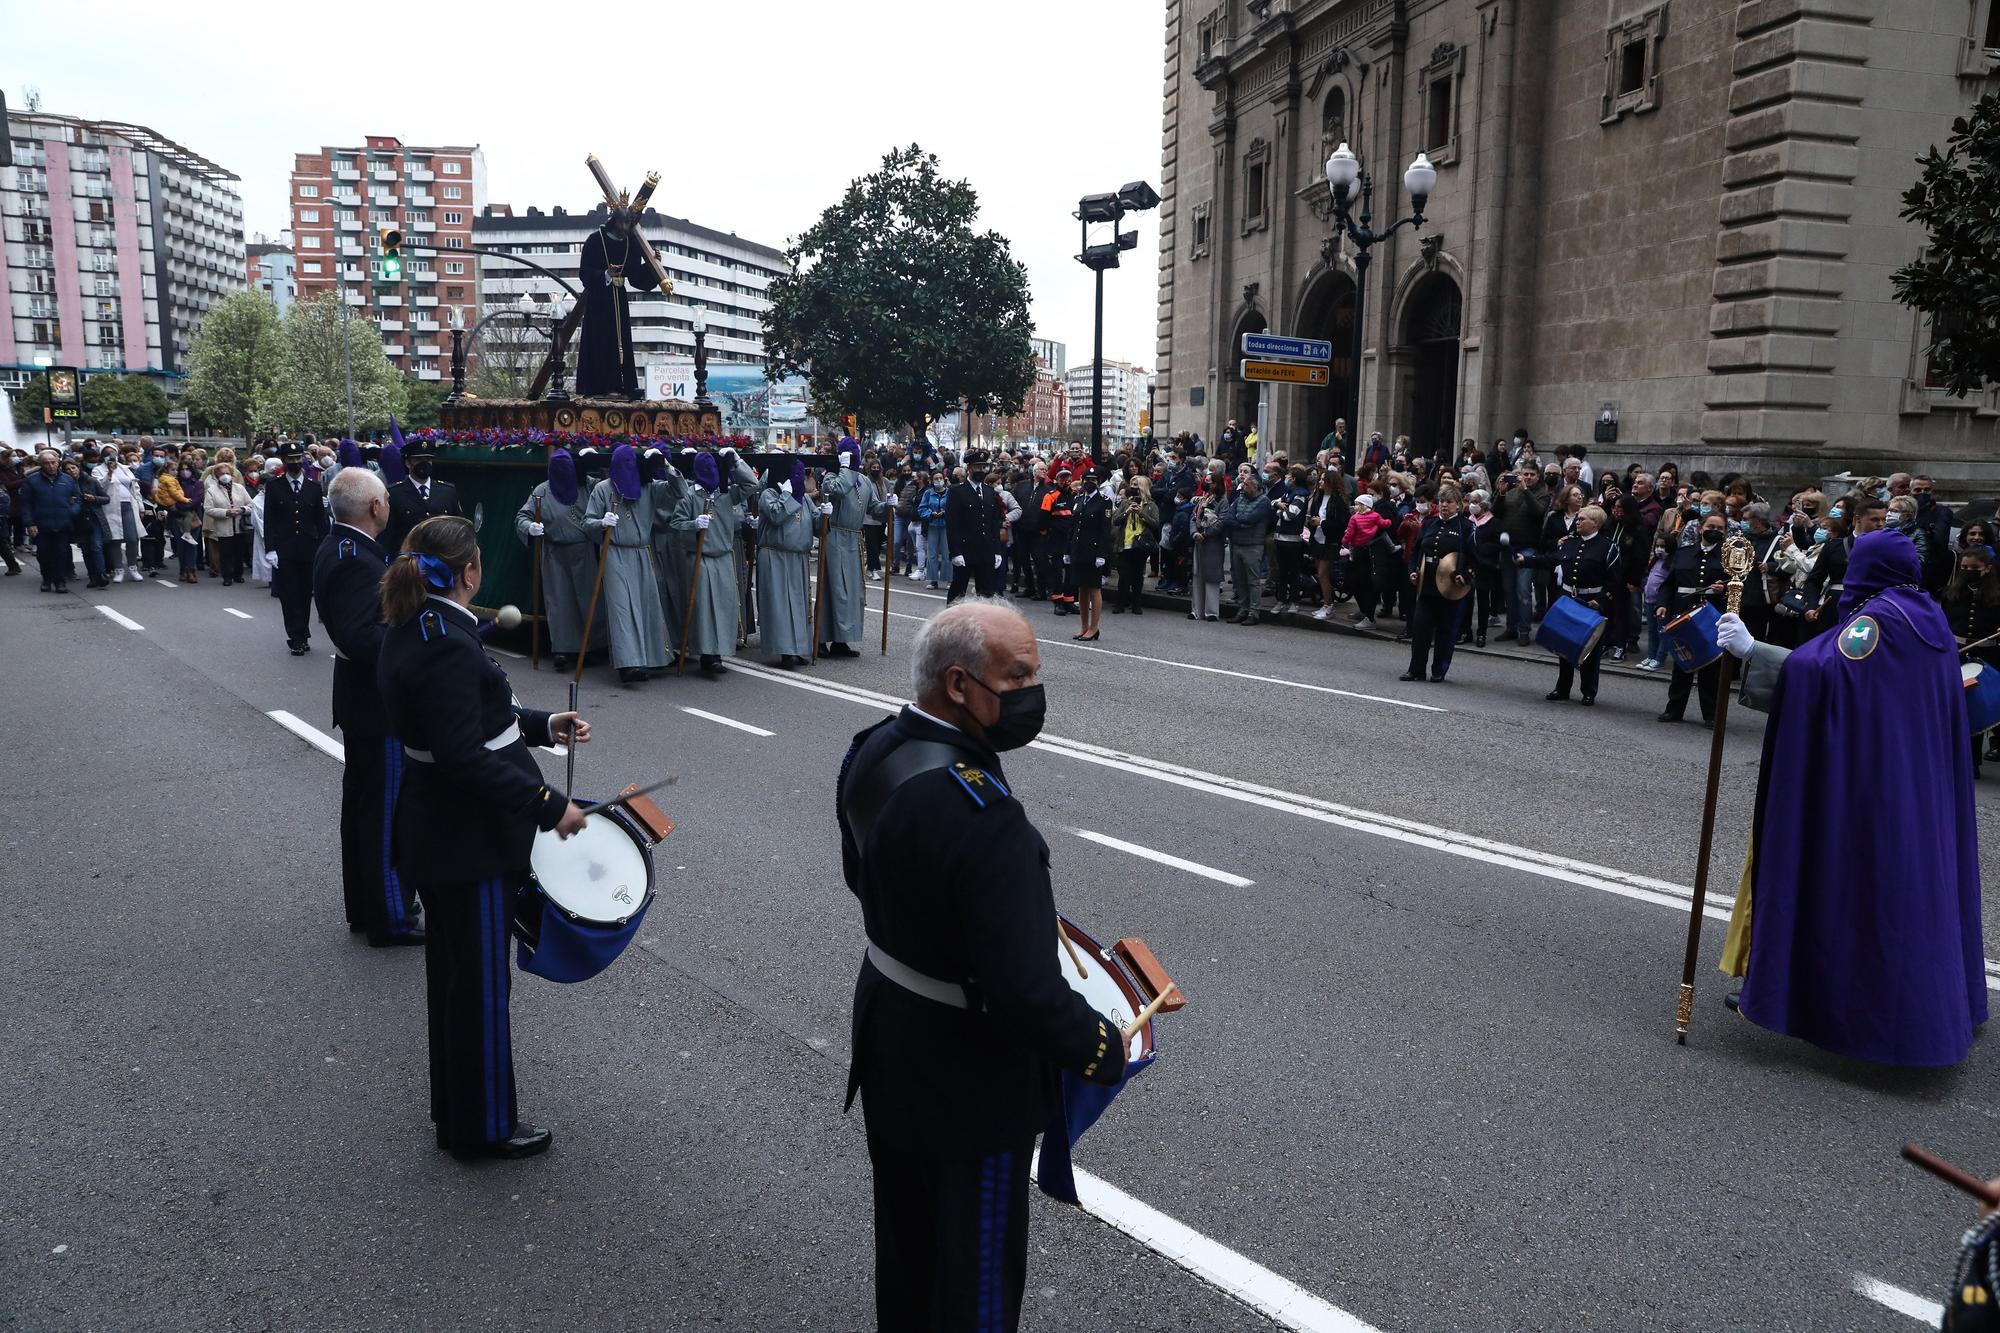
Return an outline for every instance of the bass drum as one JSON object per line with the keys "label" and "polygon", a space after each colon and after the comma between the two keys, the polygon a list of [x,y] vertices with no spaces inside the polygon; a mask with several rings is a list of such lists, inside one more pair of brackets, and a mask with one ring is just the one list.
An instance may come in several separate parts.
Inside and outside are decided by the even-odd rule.
{"label": "bass drum", "polygon": [[[1118,1029],[1130,1023],[1145,1006],[1139,990],[1116,958],[1074,924],[1058,917],[1057,964],[1068,984]],[[1152,1057],[1155,1053],[1153,1022],[1149,1018],[1128,1045],[1128,1063]]]}

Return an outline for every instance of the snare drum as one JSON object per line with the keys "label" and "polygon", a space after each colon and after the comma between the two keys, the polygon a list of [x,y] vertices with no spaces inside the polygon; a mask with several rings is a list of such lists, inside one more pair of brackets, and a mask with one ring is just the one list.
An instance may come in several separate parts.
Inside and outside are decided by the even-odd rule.
{"label": "snare drum", "polygon": [[1971,731],[1976,737],[2000,725],[2000,670],[1985,662],[1969,661],[1962,664],[1961,670]]}
{"label": "snare drum", "polygon": [[609,805],[589,813],[583,830],[565,840],[550,831],[538,832],[531,851],[531,875],[515,898],[513,928],[518,941],[519,969],[558,982],[576,982],[595,976],[616,959],[638,930],[655,894],[651,841],[642,825],[622,806]]}
{"label": "snare drum", "polygon": [[[1056,946],[1058,967],[1067,982],[1098,1012],[1122,1029],[1146,1006],[1140,991],[1118,960],[1079,928],[1059,917],[1058,926],[1074,946],[1075,955],[1059,940]],[[1153,1021],[1149,1018],[1128,1047],[1128,1062],[1151,1058],[1155,1053]],[[1085,974],[1079,976],[1079,962]]]}

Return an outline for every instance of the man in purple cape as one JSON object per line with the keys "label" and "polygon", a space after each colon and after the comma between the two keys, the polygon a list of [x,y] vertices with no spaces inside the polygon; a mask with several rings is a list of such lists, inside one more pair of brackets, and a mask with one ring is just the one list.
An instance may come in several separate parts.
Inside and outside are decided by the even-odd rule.
{"label": "man in purple cape", "polygon": [[1941,609],[1920,587],[1920,560],[1912,540],[1897,531],[1861,535],[1853,547],[1836,625],[1788,655],[1761,643],[1751,648],[1744,697],[1753,704],[1771,686],[1753,837],[1754,912],[1741,1013],[1762,1026],[1855,1059],[1907,1066],[1945,1066],[1961,1061],[1988,1013],[1968,720],[1955,640]]}

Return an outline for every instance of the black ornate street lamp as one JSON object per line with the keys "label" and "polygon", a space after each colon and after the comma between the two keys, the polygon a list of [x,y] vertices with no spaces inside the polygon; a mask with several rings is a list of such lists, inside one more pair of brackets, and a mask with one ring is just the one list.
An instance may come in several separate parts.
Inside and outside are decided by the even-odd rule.
{"label": "black ornate street lamp", "polygon": [[[1082,252],[1075,258],[1095,273],[1095,304],[1093,350],[1093,393],[1091,449],[1093,462],[1103,463],[1102,425],[1103,329],[1103,276],[1105,269],[1119,267],[1121,251],[1137,248],[1138,232],[1117,232],[1116,225],[1125,213],[1151,210],[1160,204],[1160,196],[1147,182],[1135,181],[1123,186],[1120,191],[1083,197],[1075,214],[1082,226]],[[1093,245],[1088,230],[1093,223],[1112,225],[1112,239]]]}
{"label": "black ornate street lamp", "polygon": [[565,367],[561,349],[562,327],[575,303],[565,292],[553,295],[547,309],[550,322],[549,338],[552,351],[551,362],[552,380],[543,401],[555,403],[570,402],[570,396],[563,386]]}
{"label": "black ornate street lamp", "polygon": [[693,305],[691,312],[691,323],[694,340],[695,403],[698,408],[705,410],[713,406],[707,396],[708,358],[706,346],[707,323],[704,309],[699,305]]}
{"label": "black ornate street lamp", "polygon": [[[1419,153],[1404,172],[1403,183],[1411,199],[1412,215],[1395,221],[1379,232],[1372,228],[1372,179],[1345,141],[1327,158],[1325,173],[1331,194],[1336,238],[1329,239],[1327,259],[1330,268],[1336,239],[1343,234],[1355,245],[1355,287],[1351,390],[1355,422],[1351,438],[1358,441],[1362,438],[1361,403],[1362,355],[1365,339],[1364,303],[1366,275],[1371,261],[1370,249],[1406,226],[1421,230],[1425,206],[1437,182],[1437,172],[1424,153]],[[1351,211],[1351,195],[1358,183],[1360,191],[1360,211],[1358,222]]]}

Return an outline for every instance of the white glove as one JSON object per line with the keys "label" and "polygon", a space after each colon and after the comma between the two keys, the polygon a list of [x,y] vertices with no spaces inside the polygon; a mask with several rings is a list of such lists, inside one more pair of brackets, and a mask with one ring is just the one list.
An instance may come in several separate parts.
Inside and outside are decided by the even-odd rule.
{"label": "white glove", "polygon": [[1511,545],[1511,535],[1503,531],[1499,538],[1499,542],[1503,547]]}
{"label": "white glove", "polygon": [[1072,557],[1066,553],[1062,558],[1062,562],[1066,567],[1072,563]]}
{"label": "white glove", "polygon": [[725,447],[719,451],[720,456],[728,460],[733,463],[738,457],[737,452],[731,447]]}
{"label": "white glove", "polygon": [[1720,617],[1717,627],[1717,638],[1720,646],[1739,659],[1747,660],[1751,656],[1755,641],[1747,626],[1738,614],[1731,612]]}
{"label": "white glove", "polygon": [[601,526],[607,528],[615,528],[619,521],[619,516],[616,511],[607,511],[600,521]]}
{"label": "white glove", "polygon": [[540,537],[544,535],[545,531],[545,525],[540,522],[531,520],[528,525],[528,532],[531,537]]}
{"label": "white glove", "polygon": [[963,556],[953,556],[951,562],[953,568],[965,568],[965,561]]}
{"label": "white glove", "polygon": [[830,503],[821,503],[818,507],[820,513],[824,516],[830,517],[833,512],[833,505]]}
{"label": "white glove", "polygon": [[854,465],[852,455],[844,451],[839,454],[839,464],[842,469],[852,469]]}
{"label": "white glove", "polygon": [[267,552],[265,558],[267,568],[274,571],[278,568],[279,558],[277,552]]}
{"label": "white glove", "polygon": [[695,525],[698,530],[705,531],[710,528],[712,521],[711,515],[706,514],[696,515],[695,521]]}
{"label": "white glove", "polygon": [[898,507],[899,501],[897,496],[892,492],[887,494],[884,501],[887,507],[893,509]]}
{"label": "white glove", "polygon": [[999,554],[995,554],[993,561],[993,568],[997,570],[1002,567],[1003,557]]}
{"label": "white glove", "polygon": [[1343,558],[1347,558],[1351,556],[1351,552],[1350,548],[1344,546],[1339,549],[1339,556]]}
{"label": "white glove", "polygon": [[1101,568],[1106,564],[1105,559],[1101,557],[1095,558],[1095,566]]}

